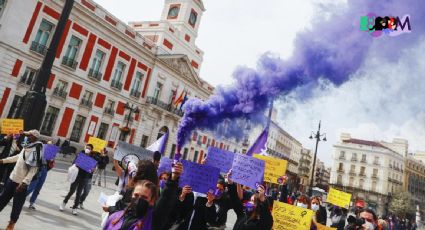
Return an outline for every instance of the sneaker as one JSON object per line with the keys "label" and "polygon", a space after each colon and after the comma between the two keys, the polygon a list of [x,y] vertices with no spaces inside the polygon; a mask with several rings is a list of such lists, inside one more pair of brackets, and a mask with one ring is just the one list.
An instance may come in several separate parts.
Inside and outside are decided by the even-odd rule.
{"label": "sneaker", "polygon": [[30,203],[29,208],[29,209],[33,210],[37,210],[36,209],[33,203]]}
{"label": "sneaker", "polygon": [[81,203],[80,202],[79,209],[83,210],[84,208],[83,203]]}
{"label": "sneaker", "polygon": [[66,206],[66,203],[63,202],[59,207],[60,212],[61,211],[65,211],[64,210]]}
{"label": "sneaker", "polygon": [[79,214],[77,213],[77,209],[75,208],[72,209],[72,214],[75,215]]}

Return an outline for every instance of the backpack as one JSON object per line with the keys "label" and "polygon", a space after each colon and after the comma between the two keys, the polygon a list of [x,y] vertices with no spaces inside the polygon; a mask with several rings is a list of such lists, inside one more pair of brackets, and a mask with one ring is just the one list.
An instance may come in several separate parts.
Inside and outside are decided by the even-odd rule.
{"label": "backpack", "polygon": [[[40,143],[38,143],[35,145],[36,149],[36,157],[37,167],[37,171],[34,175],[31,181],[32,182],[38,180],[39,176],[40,168],[41,167],[43,163],[42,164],[41,150],[42,144]],[[23,159],[26,160],[25,157],[25,152],[23,155]]]}

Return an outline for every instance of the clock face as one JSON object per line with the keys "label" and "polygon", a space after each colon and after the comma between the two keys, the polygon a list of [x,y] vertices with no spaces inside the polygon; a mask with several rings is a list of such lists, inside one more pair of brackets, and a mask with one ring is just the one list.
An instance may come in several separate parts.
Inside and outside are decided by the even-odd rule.
{"label": "clock face", "polygon": [[178,6],[173,6],[169,9],[168,18],[177,18],[177,17],[179,13],[180,7]]}
{"label": "clock face", "polygon": [[197,13],[194,11],[192,11],[190,15],[189,22],[190,25],[195,26],[197,18]]}

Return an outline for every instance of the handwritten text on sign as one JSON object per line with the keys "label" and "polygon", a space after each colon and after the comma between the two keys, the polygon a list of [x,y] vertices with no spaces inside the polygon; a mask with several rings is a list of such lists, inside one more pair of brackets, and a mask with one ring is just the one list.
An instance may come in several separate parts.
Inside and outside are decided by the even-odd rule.
{"label": "handwritten text on sign", "polygon": [[107,143],[106,141],[98,138],[92,137],[90,137],[88,143],[93,145],[93,151],[95,151],[100,152],[104,147],[105,149],[105,147]]}
{"label": "handwritten text on sign", "polygon": [[209,147],[208,151],[208,155],[206,159],[205,165],[207,165],[219,168],[221,173],[227,173],[232,167],[234,157],[234,153],[232,152],[227,151],[212,147]]}
{"label": "handwritten text on sign", "polygon": [[192,187],[193,191],[206,194],[210,190],[215,191],[217,182],[220,172],[218,168],[210,166],[204,165],[199,164],[188,161],[182,160],[181,162],[183,165],[184,170],[179,180],[179,186],[182,187],[188,185]]}
{"label": "handwritten text on sign", "polygon": [[310,230],[310,228],[313,212],[312,210],[302,208],[281,202],[275,201],[273,205],[273,220],[274,218],[273,229],[276,230]]}
{"label": "handwritten text on sign", "polygon": [[333,204],[337,206],[342,207],[347,209],[349,207],[351,198],[351,194],[340,191],[333,188],[329,188],[329,193],[327,198],[327,202]]}
{"label": "handwritten text on sign", "polygon": [[232,174],[231,179],[237,183],[247,186],[254,189],[259,185],[262,184],[264,175],[265,163],[264,161],[246,155],[240,154],[235,154],[232,169]]}
{"label": "handwritten text on sign", "polygon": [[257,154],[254,154],[254,157],[258,159],[266,161],[265,162],[265,166],[264,181],[276,184],[280,183],[278,181],[281,177],[285,175],[287,166],[287,162],[286,160],[278,159],[271,157],[261,155]]}
{"label": "handwritten text on sign", "polygon": [[85,171],[89,173],[93,172],[97,164],[97,161],[84,153],[80,153],[75,161],[75,164],[80,168]]}
{"label": "handwritten text on sign", "polygon": [[21,132],[23,129],[24,122],[23,119],[1,119],[1,134],[18,134],[20,130]]}

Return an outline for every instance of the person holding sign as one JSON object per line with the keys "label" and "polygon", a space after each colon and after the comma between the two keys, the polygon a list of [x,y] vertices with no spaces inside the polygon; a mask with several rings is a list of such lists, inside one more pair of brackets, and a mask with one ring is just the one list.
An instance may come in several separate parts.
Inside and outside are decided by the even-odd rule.
{"label": "person holding sign", "polygon": [[266,200],[265,193],[265,189],[263,185],[258,186],[257,191],[254,195],[251,196],[251,200],[243,205],[239,198],[237,192],[237,184],[233,183],[231,176],[231,172],[229,172],[227,176],[228,179],[230,200],[233,206],[234,210],[237,215],[237,220],[234,226],[233,230],[270,230],[273,225],[273,218],[270,212],[269,205]]}
{"label": "person holding sign", "polygon": [[166,183],[164,191],[158,199],[158,194],[159,194],[157,185],[149,181],[145,180],[137,182],[132,193],[132,201],[128,207],[125,210],[117,212],[109,216],[104,228],[104,230],[135,229],[157,230],[164,229],[164,226],[168,223],[167,218],[169,215],[177,200],[178,184],[179,177],[183,172],[183,165],[180,163],[176,163],[173,168],[172,176]]}

